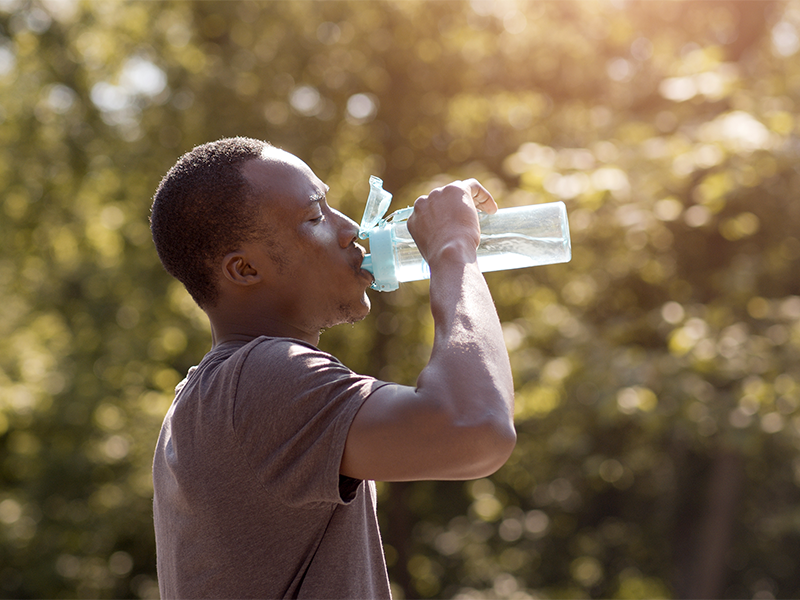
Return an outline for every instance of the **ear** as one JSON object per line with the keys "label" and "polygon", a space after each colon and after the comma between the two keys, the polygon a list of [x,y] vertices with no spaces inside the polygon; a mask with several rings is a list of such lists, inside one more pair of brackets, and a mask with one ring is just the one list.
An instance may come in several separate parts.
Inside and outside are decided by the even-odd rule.
{"label": "ear", "polygon": [[247,286],[260,282],[262,279],[261,275],[248,259],[247,255],[240,251],[228,253],[223,259],[222,264],[222,270],[225,278],[236,285]]}

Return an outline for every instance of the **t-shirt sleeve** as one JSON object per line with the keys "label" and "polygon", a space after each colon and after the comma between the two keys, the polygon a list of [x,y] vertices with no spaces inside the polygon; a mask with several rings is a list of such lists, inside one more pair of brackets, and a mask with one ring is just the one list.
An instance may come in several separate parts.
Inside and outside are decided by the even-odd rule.
{"label": "t-shirt sleeve", "polygon": [[253,345],[241,359],[232,415],[234,436],[255,476],[267,493],[288,504],[296,506],[317,502],[343,503],[339,488],[339,468],[349,428],[358,410],[370,394],[384,383],[373,378],[356,374],[330,355],[315,348],[293,340],[271,338]]}

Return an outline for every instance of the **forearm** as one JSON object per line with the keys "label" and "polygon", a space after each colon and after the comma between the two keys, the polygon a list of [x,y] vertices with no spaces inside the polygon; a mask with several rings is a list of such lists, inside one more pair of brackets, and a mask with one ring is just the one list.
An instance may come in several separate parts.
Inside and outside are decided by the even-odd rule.
{"label": "forearm", "polygon": [[500,323],[488,287],[474,260],[453,260],[449,257],[431,265],[430,297],[435,326],[434,342],[430,361],[418,378],[417,393],[428,395],[461,426],[467,431],[473,428],[489,432],[487,442],[513,446],[514,433],[513,422],[513,383],[508,356],[504,343]]}

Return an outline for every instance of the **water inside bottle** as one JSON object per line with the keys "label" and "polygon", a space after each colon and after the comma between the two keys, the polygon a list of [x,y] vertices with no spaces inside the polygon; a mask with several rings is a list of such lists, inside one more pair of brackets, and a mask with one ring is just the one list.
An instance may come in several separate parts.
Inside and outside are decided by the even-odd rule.
{"label": "water inside bottle", "polygon": [[[481,272],[516,269],[563,262],[565,241],[559,238],[536,238],[517,233],[483,235],[477,251],[478,264]],[[410,235],[396,237],[397,279],[399,283],[430,278],[430,268],[419,252]]]}
{"label": "water inside bottle", "polygon": [[556,263],[563,260],[565,243],[562,238],[539,238],[517,233],[505,233],[503,234],[482,235],[480,244],[478,248],[478,263],[482,272],[529,267]]}

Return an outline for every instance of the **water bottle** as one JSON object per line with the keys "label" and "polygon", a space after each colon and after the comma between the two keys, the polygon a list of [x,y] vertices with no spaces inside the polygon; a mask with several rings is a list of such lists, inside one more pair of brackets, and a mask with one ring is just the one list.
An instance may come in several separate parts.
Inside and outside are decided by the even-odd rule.
{"label": "water bottle", "polygon": [[[479,213],[481,235],[477,253],[478,266],[482,272],[486,272],[568,262],[571,258],[571,247],[566,208],[563,201],[533,205],[499,209],[495,214]],[[369,240],[370,254],[365,256],[362,267],[374,275],[373,290],[393,291],[403,282],[430,278],[429,266],[422,256],[408,230],[407,221],[414,207],[404,208],[383,219],[393,196],[384,190],[382,179],[372,176],[370,180],[370,191],[359,231],[359,238]]]}

